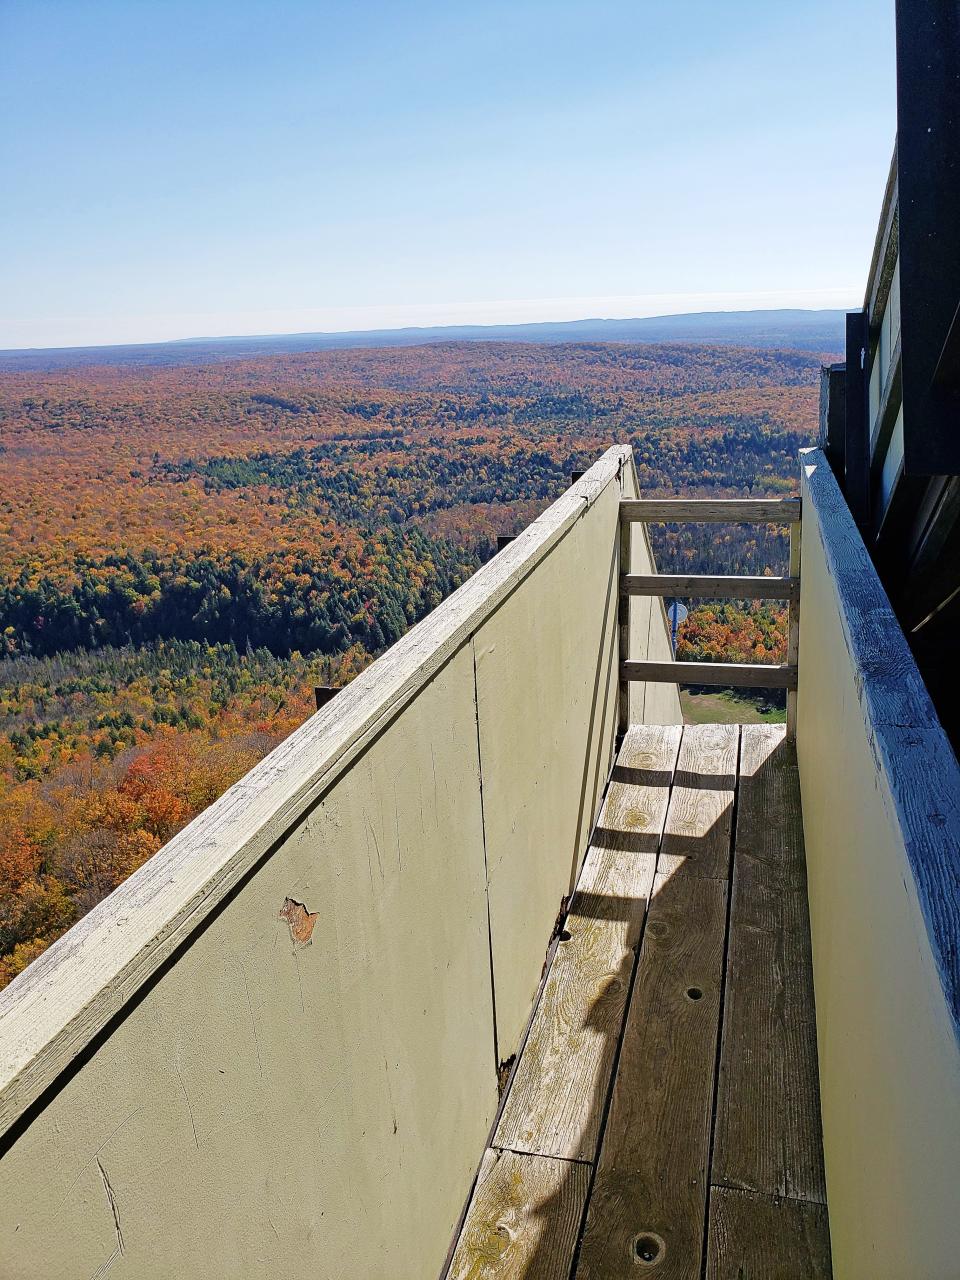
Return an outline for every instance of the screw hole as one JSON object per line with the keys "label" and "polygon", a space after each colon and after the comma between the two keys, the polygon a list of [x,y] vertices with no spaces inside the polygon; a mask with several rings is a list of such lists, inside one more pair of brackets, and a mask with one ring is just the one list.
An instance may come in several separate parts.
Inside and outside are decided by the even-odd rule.
{"label": "screw hole", "polygon": [[561,930],[558,935],[558,940],[561,942],[568,942],[571,938],[571,933],[566,930]]}
{"label": "screw hole", "polygon": [[691,1001],[695,1001],[701,999],[703,995],[702,989],[695,987],[691,987],[687,989],[686,995]]}
{"label": "screw hole", "polygon": [[642,1233],[634,1239],[634,1254],[637,1261],[644,1265],[651,1266],[661,1260],[665,1247],[663,1240],[658,1236],[651,1233]]}

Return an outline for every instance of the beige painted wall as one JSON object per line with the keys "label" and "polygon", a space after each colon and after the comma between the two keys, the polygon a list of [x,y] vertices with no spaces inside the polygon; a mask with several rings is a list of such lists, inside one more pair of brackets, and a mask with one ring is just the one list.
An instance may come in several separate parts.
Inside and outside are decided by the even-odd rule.
{"label": "beige painted wall", "polygon": [[[517,1050],[539,981],[547,943],[564,895],[572,892],[612,762],[618,695],[618,509],[620,496],[637,496],[632,467],[624,469],[623,488],[612,482],[533,577],[504,603],[476,635],[477,678],[499,1057],[505,1060]],[[631,617],[632,655],[670,660],[668,623],[660,599],[636,598]],[[631,722],[682,723],[677,686],[634,684],[631,689]],[[632,572],[655,572],[645,527],[636,525],[633,532]]]}
{"label": "beige painted wall", "polygon": [[[420,688],[391,721],[386,707],[361,754],[285,828],[228,895],[92,1043],[86,1055],[11,1133],[0,1167],[0,1277],[22,1280],[279,1276],[420,1277],[438,1272],[498,1103],[495,1062],[515,1050],[536,989],[553,920],[581,857],[611,761],[616,711],[616,546],[621,474],[609,455],[564,500],[562,520],[549,513],[437,612],[437,618],[481,616],[475,628],[435,662],[430,626],[404,639],[405,661],[434,663]],[[113,931],[129,928],[160,861],[134,876],[79,933],[0,997],[0,1051],[22,990],[35,1017],[71,965],[104,964]],[[175,878],[247,814],[267,813],[268,798],[325,732],[308,727],[181,836],[168,873]],[[373,668],[331,706],[365,724],[379,684]],[[309,942],[295,943],[279,911],[289,896],[317,914]],[[387,655],[384,668],[401,689],[410,684],[400,659]],[[482,612],[484,581],[497,584],[490,610]],[[461,638],[461,623],[442,633]]]}
{"label": "beige painted wall", "polygon": [[475,637],[484,809],[500,1059],[516,1052],[539,981],[548,941],[564,895],[571,892],[611,764],[617,700],[616,655],[617,575],[616,517],[620,486],[612,483],[534,576],[500,607]]}
{"label": "beige painted wall", "polygon": [[[960,801],[935,792],[946,779],[937,767],[930,725],[910,729],[905,691],[909,672],[897,661],[889,689],[898,702],[884,716],[882,696],[869,686],[885,678],[883,637],[879,637],[875,663],[855,664],[842,612],[865,606],[839,585],[829,566],[824,544],[845,514],[836,505],[837,489],[819,452],[809,454],[803,492],[802,577],[797,740],[809,887],[827,1188],[836,1280],[948,1280],[960,1276],[960,1056],[906,850],[904,797],[928,838],[952,841],[947,815]],[[891,748],[894,767],[908,768],[910,752],[940,777],[892,777],[884,757]],[[855,548],[852,538],[840,561],[851,566]],[[918,751],[930,733],[930,752]]]}
{"label": "beige painted wall", "polygon": [[[119,1248],[112,1196],[125,1246],[110,1267],[110,1277],[273,1277],[296,1274],[386,1277],[423,1274],[424,1256],[441,1261],[496,1105],[482,835],[471,651],[468,644],[215,917],[0,1161],[0,1275],[21,1280],[87,1280]],[[309,945],[294,945],[279,911],[288,895],[319,913]]]}

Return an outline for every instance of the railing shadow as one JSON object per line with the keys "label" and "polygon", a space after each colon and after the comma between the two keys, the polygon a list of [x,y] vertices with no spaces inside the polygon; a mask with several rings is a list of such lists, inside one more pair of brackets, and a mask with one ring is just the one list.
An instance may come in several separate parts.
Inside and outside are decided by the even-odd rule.
{"label": "railing shadow", "polygon": [[[530,1280],[594,1279],[602,1273],[580,1265],[579,1247],[570,1264],[571,1237],[580,1237],[585,1229],[596,1169],[602,1154],[609,1110],[632,1003],[637,992],[636,977],[646,947],[668,946],[671,931],[683,925],[676,920],[687,896],[686,880],[703,877],[703,850],[718,839],[717,827],[722,827],[728,850],[727,879],[733,855],[733,795],[710,825],[697,835],[670,835],[670,871],[654,881],[649,900],[577,890],[564,925],[574,946],[580,930],[587,929],[591,921],[621,920],[628,924],[627,953],[601,984],[601,994],[589,1005],[582,1022],[583,1033],[608,1037],[610,1068],[595,1082],[590,1101],[581,1118],[581,1132],[600,1131],[584,1206],[576,1222],[570,1222],[582,1195],[582,1175],[569,1160],[559,1185],[527,1211],[526,1228],[539,1238],[525,1266],[509,1273]],[[670,1224],[651,1220],[644,1205],[621,1202],[618,1217],[623,1226],[610,1246],[621,1258],[614,1272],[605,1267],[603,1275],[636,1274],[640,1268],[654,1276],[670,1252]],[[596,827],[591,846],[628,858],[660,851],[663,836]],[[715,1000],[697,1000],[686,1015],[716,1019],[723,978],[691,971],[679,980],[706,993],[712,981],[716,986]],[[738,779],[732,775],[695,775],[680,771],[674,773],[670,799],[677,787],[699,787],[734,792]],[[617,765],[610,781],[629,787],[666,786],[671,775]],[[623,1013],[614,1031],[611,1026],[610,994],[626,989]],[[776,768],[788,749],[783,743],[770,754],[763,767]],[[658,923],[655,937],[645,930],[651,909],[656,911]],[[497,1274],[496,1268],[479,1273],[491,1277]],[[648,1256],[651,1250],[663,1250],[661,1256]]]}

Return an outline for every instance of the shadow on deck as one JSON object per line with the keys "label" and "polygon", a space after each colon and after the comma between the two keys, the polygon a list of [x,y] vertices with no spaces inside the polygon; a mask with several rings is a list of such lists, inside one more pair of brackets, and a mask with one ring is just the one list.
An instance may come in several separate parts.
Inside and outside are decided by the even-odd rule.
{"label": "shadow on deck", "polygon": [[822,1278],[831,1274],[818,1090],[815,1020],[799,786],[795,755],[780,725],[632,727],[623,742],[570,908],[470,1202],[448,1274],[456,1280],[484,1277],[611,1277]]}

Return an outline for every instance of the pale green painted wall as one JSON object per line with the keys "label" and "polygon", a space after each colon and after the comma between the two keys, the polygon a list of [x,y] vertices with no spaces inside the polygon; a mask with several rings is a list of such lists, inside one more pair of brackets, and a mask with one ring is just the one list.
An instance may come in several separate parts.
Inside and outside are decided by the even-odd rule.
{"label": "pale green painted wall", "polygon": [[952,1280],[960,1275],[960,1058],[917,897],[890,788],[865,719],[859,689],[864,677],[852,667],[840,619],[840,599],[826,563],[820,527],[805,485],[803,516],[797,749],[800,769],[809,893],[828,1204],[836,1280]]}
{"label": "pale green painted wall", "polygon": [[[515,1050],[536,989],[553,920],[576,872],[610,766],[616,711],[616,565],[619,481],[615,478],[518,587],[244,882],[24,1128],[0,1163],[0,1275],[23,1280],[274,1278],[285,1274],[377,1278],[430,1276],[438,1272],[497,1107],[496,1059]],[[319,913],[309,945],[294,944],[279,911],[288,896]],[[659,614],[651,627],[656,644],[667,644]],[[499,1035],[494,1038],[491,942]],[[638,644],[652,633],[648,614]]]}

